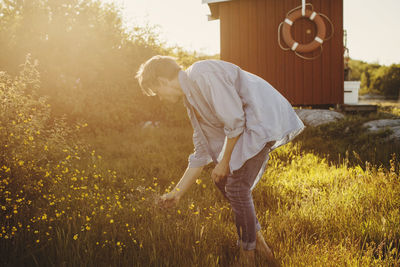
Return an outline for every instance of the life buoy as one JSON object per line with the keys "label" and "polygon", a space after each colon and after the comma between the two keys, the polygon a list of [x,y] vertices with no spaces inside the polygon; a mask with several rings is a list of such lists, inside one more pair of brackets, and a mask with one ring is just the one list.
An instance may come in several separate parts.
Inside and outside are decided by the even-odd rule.
{"label": "life buoy", "polygon": [[[283,24],[282,33],[284,42],[292,49],[290,50],[296,51],[302,53],[306,53],[311,52],[321,46],[324,40],[326,33],[326,29],[325,24],[323,20],[320,15],[313,11],[305,10],[305,14],[303,15],[302,10],[297,10],[287,16]],[[301,18],[301,17],[306,17],[315,23],[317,27],[317,34],[313,41],[309,43],[305,44],[300,44],[294,40],[291,34],[291,27],[295,21]]]}

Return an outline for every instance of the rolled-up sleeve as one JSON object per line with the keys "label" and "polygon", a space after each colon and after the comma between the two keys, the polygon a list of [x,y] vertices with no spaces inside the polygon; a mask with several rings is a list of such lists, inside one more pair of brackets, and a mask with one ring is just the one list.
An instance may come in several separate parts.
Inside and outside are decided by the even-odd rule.
{"label": "rolled-up sleeve", "polygon": [[209,155],[205,146],[201,141],[199,130],[197,127],[194,127],[193,140],[194,148],[194,152],[189,156],[188,161],[188,167],[191,168],[195,168],[204,166],[210,163],[212,160],[211,156]]}
{"label": "rolled-up sleeve", "polygon": [[232,81],[223,73],[206,72],[199,76],[196,80],[197,83],[204,93],[208,95],[207,99],[211,101],[211,106],[214,110],[217,117],[223,123],[225,135],[230,139],[239,135],[244,131],[245,125],[245,115],[243,109],[243,103]]}

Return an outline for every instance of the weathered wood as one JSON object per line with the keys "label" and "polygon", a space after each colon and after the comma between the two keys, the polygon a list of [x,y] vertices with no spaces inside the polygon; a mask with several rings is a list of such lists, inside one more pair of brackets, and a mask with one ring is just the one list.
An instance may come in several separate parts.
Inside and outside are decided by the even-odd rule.
{"label": "weathered wood", "polygon": [[353,104],[355,105],[347,104],[342,104],[340,105],[339,105],[338,109],[344,112],[377,112],[378,107],[377,105],[365,104]]}

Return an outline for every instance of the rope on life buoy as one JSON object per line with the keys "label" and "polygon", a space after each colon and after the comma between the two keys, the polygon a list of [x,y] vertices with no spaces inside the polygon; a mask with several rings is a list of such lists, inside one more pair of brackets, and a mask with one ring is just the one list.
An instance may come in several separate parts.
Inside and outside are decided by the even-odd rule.
{"label": "rope on life buoy", "polygon": [[[290,50],[294,51],[296,55],[304,59],[308,60],[312,60],[317,58],[321,55],[323,50],[322,46],[323,42],[328,40],[332,38],[334,31],[333,22],[325,15],[314,11],[312,4],[305,3],[305,0],[302,0],[303,4],[295,8],[288,12],[286,17],[284,21],[279,24],[278,31],[278,43],[281,48],[286,51]],[[307,44],[300,44],[294,40],[291,34],[291,26],[295,23],[293,22],[303,17],[305,17],[312,21],[316,24],[317,28],[317,34],[313,41]],[[313,51],[318,48],[320,48],[320,52],[319,55],[312,57],[305,57],[299,53],[308,53]],[[322,18],[324,18],[330,23],[331,27],[331,35],[326,38],[326,29],[325,24]],[[281,43],[281,28],[284,41],[288,47],[288,48],[283,47]],[[311,10],[307,9],[306,10],[306,6],[311,6]]]}

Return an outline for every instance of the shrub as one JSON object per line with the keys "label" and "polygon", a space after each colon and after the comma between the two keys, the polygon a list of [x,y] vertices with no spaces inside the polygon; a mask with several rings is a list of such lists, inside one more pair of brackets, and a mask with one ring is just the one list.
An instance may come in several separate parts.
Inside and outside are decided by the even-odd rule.
{"label": "shrub", "polygon": [[371,85],[372,88],[375,88],[384,94],[387,98],[392,99],[398,99],[399,95],[400,87],[400,65],[396,65],[394,64],[389,67],[382,67],[375,75],[372,80]]}
{"label": "shrub", "polygon": [[[30,61],[29,55],[19,76],[12,78],[4,72],[0,72],[0,187],[0,202],[3,218],[17,221],[22,216],[32,216],[37,212],[38,202],[42,200],[43,195],[48,195],[53,184],[51,179],[53,167],[59,165],[67,153],[74,155],[79,144],[73,137],[76,133],[76,129],[68,127],[63,119],[51,119],[51,110],[44,97],[38,97],[35,92],[39,87],[39,75],[36,69],[36,65]],[[77,128],[85,125],[77,124]]]}

